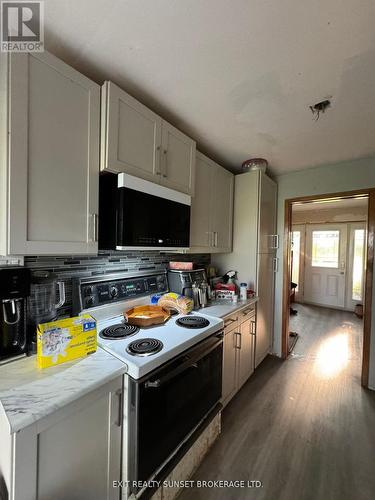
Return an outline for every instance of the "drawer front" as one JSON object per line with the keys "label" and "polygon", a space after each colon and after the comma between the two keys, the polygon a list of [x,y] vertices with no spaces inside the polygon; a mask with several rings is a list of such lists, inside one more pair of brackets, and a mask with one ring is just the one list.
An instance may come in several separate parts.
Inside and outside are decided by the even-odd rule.
{"label": "drawer front", "polygon": [[238,313],[235,314],[224,319],[224,328],[225,334],[231,331],[236,328],[237,328],[238,324]]}
{"label": "drawer front", "polygon": [[239,323],[241,324],[242,322],[255,316],[256,312],[256,308],[255,304],[251,304],[253,305],[250,305],[245,308],[238,313],[239,319]]}

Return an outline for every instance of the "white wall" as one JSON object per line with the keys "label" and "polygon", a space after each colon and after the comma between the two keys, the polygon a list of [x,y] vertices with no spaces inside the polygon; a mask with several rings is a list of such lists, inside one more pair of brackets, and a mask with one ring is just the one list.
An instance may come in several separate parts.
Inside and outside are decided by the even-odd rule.
{"label": "white wall", "polygon": [[[281,356],[282,313],[283,261],[284,204],[286,199],[298,197],[355,190],[356,189],[375,188],[375,157],[364,159],[317,167],[302,171],[277,176],[278,188],[278,233],[280,237],[280,247],[278,252],[279,262],[279,270],[276,277],[275,302],[275,316],[274,351]],[[375,314],[373,318],[370,354],[370,367],[369,386],[375,390]],[[375,293],[373,293],[373,302],[372,309],[375,309]]]}

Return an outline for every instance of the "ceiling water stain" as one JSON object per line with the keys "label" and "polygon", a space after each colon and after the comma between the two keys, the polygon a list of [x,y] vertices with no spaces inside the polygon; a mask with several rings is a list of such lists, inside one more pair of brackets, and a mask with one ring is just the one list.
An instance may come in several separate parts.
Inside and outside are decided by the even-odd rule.
{"label": "ceiling water stain", "polygon": [[253,80],[246,80],[237,85],[230,93],[229,96],[233,108],[236,113],[241,113],[244,108],[255,101],[270,102],[275,104],[281,104],[284,96],[277,72],[264,73],[260,78]]}
{"label": "ceiling water stain", "polygon": [[268,146],[273,147],[277,146],[278,142],[273,136],[267,133],[258,132],[257,134],[256,134],[259,141],[259,142],[263,143]]}

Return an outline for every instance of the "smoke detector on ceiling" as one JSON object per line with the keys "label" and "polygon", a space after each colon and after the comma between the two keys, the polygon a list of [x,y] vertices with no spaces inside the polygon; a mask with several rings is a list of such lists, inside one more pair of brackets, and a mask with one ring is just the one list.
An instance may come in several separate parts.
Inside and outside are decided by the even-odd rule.
{"label": "smoke detector on ceiling", "polygon": [[321,113],[325,113],[327,109],[331,107],[332,103],[332,96],[329,96],[323,100],[309,106],[310,109],[316,121],[318,120],[321,114]]}

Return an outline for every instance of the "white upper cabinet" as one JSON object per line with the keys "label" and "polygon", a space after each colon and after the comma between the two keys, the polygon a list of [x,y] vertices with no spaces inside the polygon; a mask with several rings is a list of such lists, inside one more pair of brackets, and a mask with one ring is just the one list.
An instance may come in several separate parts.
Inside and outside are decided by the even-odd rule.
{"label": "white upper cabinet", "polygon": [[160,173],[161,125],[162,121],[160,117],[111,82],[106,82],[102,88],[102,121],[101,126],[102,130],[101,143],[101,169],[119,173],[124,172],[151,181],[159,180]]}
{"label": "white upper cabinet", "polygon": [[[1,253],[13,255],[97,253],[97,229],[99,158],[100,94],[99,86],[52,55],[45,52],[41,53],[2,55],[1,88],[1,134],[4,148],[1,152],[0,163],[1,176],[4,182],[0,188],[9,186],[7,201],[2,214],[1,231]],[[5,147],[5,133],[9,133],[9,142]]]}
{"label": "white upper cabinet", "polygon": [[190,247],[208,248],[212,246],[213,240],[210,230],[211,212],[210,214],[211,206],[212,178],[213,167],[204,156],[197,152],[196,161],[196,178],[195,195],[192,200],[191,211],[190,240]]}
{"label": "white upper cabinet", "polygon": [[220,166],[216,166],[213,171],[212,187],[213,185],[211,209],[212,211],[212,221],[211,230],[214,234],[214,252],[230,252],[232,247],[232,234],[233,212],[233,199],[234,175],[230,172]]}
{"label": "white upper cabinet", "polygon": [[196,145],[194,141],[167,122],[163,120],[162,125],[162,134],[161,183],[165,186],[194,196],[195,165]]}
{"label": "white upper cabinet", "polygon": [[106,82],[102,88],[101,157],[101,170],[118,173],[122,172],[154,182],[190,195],[194,193],[195,153],[195,142],[121,89],[111,82]]}
{"label": "white upper cabinet", "polygon": [[195,195],[192,199],[191,214],[190,246],[192,252],[202,252],[206,251],[211,253],[230,252],[232,245],[233,198],[234,175],[199,152],[196,153],[196,180]]}

